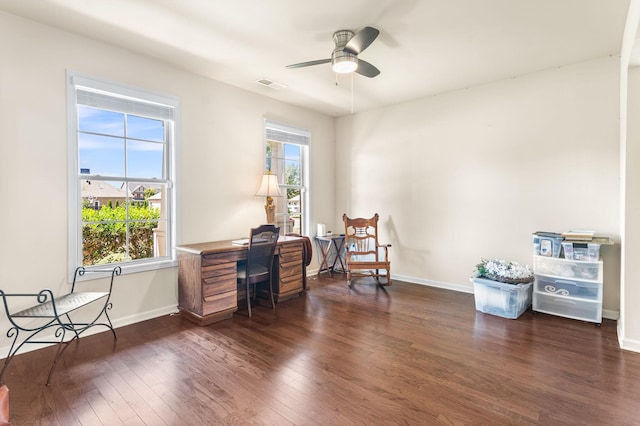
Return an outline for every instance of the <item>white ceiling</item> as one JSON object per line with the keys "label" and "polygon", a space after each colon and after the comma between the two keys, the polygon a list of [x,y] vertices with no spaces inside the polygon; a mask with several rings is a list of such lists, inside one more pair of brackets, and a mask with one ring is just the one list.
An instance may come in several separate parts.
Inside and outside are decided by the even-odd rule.
{"label": "white ceiling", "polygon": [[[181,68],[248,90],[335,116],[366,110],[604,56],[619,55],[629,0],[255,0],[0,0],[0,9],[164,60]],[[372,45],[358,56],[379,68],[382,74],[371,79],[355,74],[336,77],[327,64],[297,69],[285,69],[285,65],[329,57],[333,48],[332,33],[340,29],[360,30],[364,25],[380,29],[380,35]],[[262,76],[288,86],[277,91],[255,83]]]}

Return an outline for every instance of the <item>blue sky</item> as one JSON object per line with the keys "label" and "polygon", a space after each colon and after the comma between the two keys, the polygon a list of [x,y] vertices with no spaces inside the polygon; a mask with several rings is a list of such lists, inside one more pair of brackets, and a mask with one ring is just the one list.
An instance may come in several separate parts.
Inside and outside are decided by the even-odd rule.
{"label": "blue sky", "polygon": [[[83,106],[79,106],[78,110],[79,128],[80,132],[78,137],[79,153],[79,169],[89,169],[92,175],[125,177],[162,178],[164,128],[163,121],[140,117]],[[125,139],[125,127],[127,139]]]}

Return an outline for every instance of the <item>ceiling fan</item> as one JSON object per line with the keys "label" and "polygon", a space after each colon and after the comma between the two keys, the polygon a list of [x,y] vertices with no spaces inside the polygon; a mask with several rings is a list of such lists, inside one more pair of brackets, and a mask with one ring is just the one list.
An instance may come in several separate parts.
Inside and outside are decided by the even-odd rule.
{"label": "ceiling fan", "polygon": [[372,78],[380,74],[380,71],[370,63],[358,58],[357,55],[363,51],[376,39],[379,34],[379,30],[372,27],[366,27],[355,33],[349,30],[341,30],[334,32],[333,37],[335,47],[330,58],[317,60],[288,65],[285,68],[298,68],[328,63],[331,63],[333,71],[337,73],[345,73],[356,72],[364,76]]}

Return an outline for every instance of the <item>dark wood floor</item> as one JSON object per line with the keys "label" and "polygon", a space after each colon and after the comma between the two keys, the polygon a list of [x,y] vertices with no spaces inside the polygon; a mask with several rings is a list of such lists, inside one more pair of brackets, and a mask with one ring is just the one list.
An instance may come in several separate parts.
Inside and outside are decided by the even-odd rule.
{"label": "dark wood floor", "polygon": [[279,304],[275,313],[265,306],[256,308],[252,319],[241,316],[206,327],[196,326],[176,314],[117,329],[118,341],[114,346],[109,332],[86,337],[69,347],[48,388],[44,386],[54,347],[18,355],[8,369],[6,380],[11,396],[11,418],[14,425],[210,425],[214,424],[323,425],[471,424],[612,425],[640,424],[640,354],[618,350],[615,321],[606,321],[600,326],[527,311],[517,321],[475,312],[473,295],[399,282],[383,290],[361,280],[349,291],[342,278],[310,280],[310,290],[299,298]]}

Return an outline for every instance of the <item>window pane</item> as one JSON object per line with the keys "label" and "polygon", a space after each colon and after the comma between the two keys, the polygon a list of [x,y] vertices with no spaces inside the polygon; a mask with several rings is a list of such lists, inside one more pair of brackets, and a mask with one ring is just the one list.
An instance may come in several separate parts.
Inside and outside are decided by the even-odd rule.
{"label": "window pane", "polygon": [[79,130],[82,132],[89,132],[122,137],[124,136],[124,114],[116,112],[110,111],[79,105],[78,108],[78,118]]}
{"label": "window pane", "polygon": [[271,140],[267,140],[266,149],[266,163],[267,169],[277,176],[281,191],[285,196],[274,199],[276,207],[276,217],[277,223],[282,229],[281,233],[287,233],[291,232],[303,234],[302,226],[304,214],[303,210],[304,202],[304,195],[302,191],[304,184],[303,168],[306,152],[306,147],[299,145]]}
{"label": "window pane", "polygon": [[285,160],[285,185],[294,185],[299,186],[302,184],[301,179],[301,170],[300,163],[301,162],[297,161]]}
{"label": "window pane", "polygon": [[127,140],[127,177],[140,178],[155,178],[160,179],[164,178],[163,173],[164,147],[165,143],[145,142],[131,140]]}
{"label": "window pane", "polygon": [[104,181],[82,181],[82,244],[83,266],[126,261],[125,243],[126,239],[126,228],[125,224],[126,212],[126,192]]}
{"label": "window pane", "polygon": [[83,262],[85,266],[134,260],[166,255],[166,220],[161,218],[163,185],[156,188],[143,184],[130,183],[123,188],[117,188],[111,182],[96,180],[81,180],[82,206],[82,240]]}
{"label": "window pane", "polygon": [[161,120],[147,118],[130,115],[127,118],[127,136],[130,138],[142,139],[151,141],[164,142],[164,122]]}
{"label": "window pane", "polygon": [[128,252],[132,260],[148,258],[159,256],[165,256],[167,252],[166,243],[166,220],[165,201],[162,196],[166,193],[166,184],[154,184],[129,182],[128,186],[131,202],[129,206],[129,237]]}
{"label": "window pane", "polygon": [[[154,257],[154,231],[158,226],[157,220],[144,220],[141,218],[129,223],[129,239],[128,252],[131,260],[141,259],[145,259]],[[136,217],[141,211],[142,207],[137,207],[134,209]]]}
{"label": "window pane", "polygon": [[80,169],[86,169],[88,174],[107,176],[124,176],[125,171],[124,168],[125,161],[124,152],[124,140],[119,138],[82,133],[78,133],[79,157],[79,163]]}
{"label": "window pane", "polygon": [[301,147],[297,145],[284,144],[285,158],[299,161],[301,157]]}

